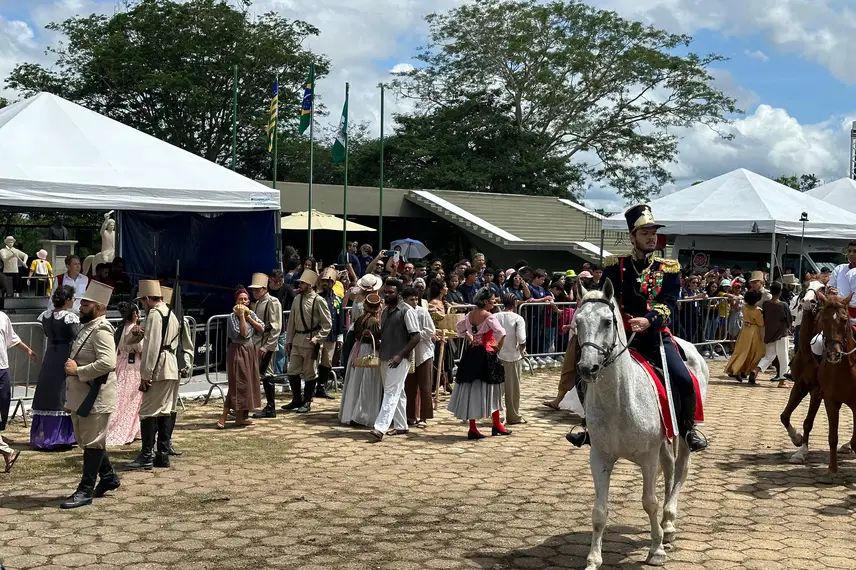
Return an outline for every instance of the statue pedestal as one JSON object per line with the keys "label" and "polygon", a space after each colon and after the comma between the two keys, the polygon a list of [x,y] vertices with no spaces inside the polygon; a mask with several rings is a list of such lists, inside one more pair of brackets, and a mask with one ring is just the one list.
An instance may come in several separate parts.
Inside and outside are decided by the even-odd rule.
{"label": "statue pedestal", "polygon": [[48,260],[52,265],[55,276],[65,273],[66,269],[65,259],[69,256],[74,254],[77,240],[40,240],[42,246],[48,253]]}

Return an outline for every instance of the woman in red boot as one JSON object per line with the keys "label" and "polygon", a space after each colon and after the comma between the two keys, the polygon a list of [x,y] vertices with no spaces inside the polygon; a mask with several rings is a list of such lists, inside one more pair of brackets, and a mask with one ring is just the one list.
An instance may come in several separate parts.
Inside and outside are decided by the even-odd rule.
{"label": "woman in red boot", "polygon": [[477,308],[457,324],[457,336],[466,338],[468,343],[458,367],[453,392],[447,409],[458,419],[469,421],[468,439],[481,439],[485,437],[478,429],[476,420],[490,416],[492,420],[492,436],[508,435],[512,433],[502,424],[500,417],[504,378],[503,369],[497,358],[497,353],[505,337],[505,330],[491,313],[497,302],[494,292],[488,288],[483,288],[475,293],[474,302]]}

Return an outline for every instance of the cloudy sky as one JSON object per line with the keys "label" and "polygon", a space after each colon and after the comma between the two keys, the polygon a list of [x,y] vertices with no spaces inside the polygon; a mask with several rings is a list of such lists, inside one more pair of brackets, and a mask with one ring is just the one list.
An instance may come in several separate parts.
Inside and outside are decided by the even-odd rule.
{"label": "cloudy sky", "polygon": [[[665,192],[742,167],[773,177],[785,174],[814,173],[827,182],[847,175],[850,123],[856,119],[856,74],[851,55],[856,52],[856,8],[852,0],[589,0],[594,5],[674,31],[693,34],[697,53],[716,52],[731,58],[713,70],[718,86],[737,98],[745,114],[733,118],[733,141],[718,140],[706,127],[682,132],[679,159],[672,169],[678,183]],[[291,18],[302,18],[319,27],[322,33],[309,46],[332,57],[333,73],[317,85],[318,92],[330,110],[339,108],[345,81],[351,81],[351,119],[368,121],[378,129],[379,109],[378,82],[389,79],[389,71],[399,65],[407,65],[428,31],[422,19],[426,13],[455,7],[459,0],[255,0],[256,11],[276,10]],[[43,49],[56,38],[42,29],[47,22],[94,11],[110,12],[115,9],[115,0],[0,0],[0,77],[4,77],[17,61],[48,61]],[[586,204],[618,211],[622,203],[606,188],[590,188],[586,196]],[[387,114],[407,109],[407,103],[387,100]]]}

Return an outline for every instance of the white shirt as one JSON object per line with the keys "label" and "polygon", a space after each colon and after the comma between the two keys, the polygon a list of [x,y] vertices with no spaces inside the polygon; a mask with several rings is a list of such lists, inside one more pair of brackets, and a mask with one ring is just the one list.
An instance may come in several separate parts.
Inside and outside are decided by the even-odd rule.
{"label": "white shirt", "polygon": [[433,337],[436,333],[436,329],[430,314],[424,307],[418,306],[413,311],[415,314],[418,322],[420,333],[420,340],[414,349],[415,361],[416,366],[420,365],[430,358],[434,358],[434,344]]}
{"label": "white shirt", "polygon": [[14,347],[22,341],[13,329],[12,324],[9,318],[4,312],[0,312],[0,370],[5,370],[9,369],[8,353],[8,349]]}
{"label": "white shirt", "polygon": [[502,347],[498,353],[499,360],[509,362],[515,362],[521,359],[522,355],[519,347],[526,344],[526,329],[525,322],[522,316],[514,312],[504,311],[494,315],[506,332],[505,340]]}
{"label": "white shirt", "polygon": [[849,263],[844,263],[846,264],[841,264],[835,267],[830,274],[828,281],[828,286],[833,287],[837,287],[838,278],[843,269],[845,273],[849,267]]}
{"label": "white shirt", "polygon": [[[78,312],[80,307],[80,300],[85,293],[90,279],[80,272],[76,278],[71,278],[67,273],[63,275],[62,281],[62,285],[72,286],[75,290],[75,298],[72,309],[73,311]],[[53,290],[55,292],[58,288],[58,279],[54,277]],[[53,307],[51,299],[49,298],[47,303],[48,309],[52,309]]]}

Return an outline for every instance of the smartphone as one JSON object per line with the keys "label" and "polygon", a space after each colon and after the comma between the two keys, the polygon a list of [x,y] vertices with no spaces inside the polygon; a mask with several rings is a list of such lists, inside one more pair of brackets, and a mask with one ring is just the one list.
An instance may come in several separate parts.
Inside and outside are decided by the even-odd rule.
{"label": "smartphone", "polygon": [[401,252],[396,250],[396,251],[393,252],[393,258],[396,263],[398,263],[400,259],[400,256]]}
{"label": "smartphone", "polygon": [[383,254],[384,256],[389,257],[394,256],[398,252],[394,250],[387,250],[383,252]]}

